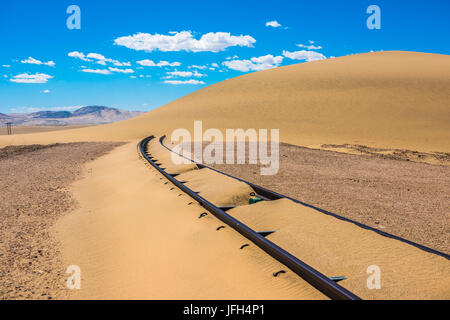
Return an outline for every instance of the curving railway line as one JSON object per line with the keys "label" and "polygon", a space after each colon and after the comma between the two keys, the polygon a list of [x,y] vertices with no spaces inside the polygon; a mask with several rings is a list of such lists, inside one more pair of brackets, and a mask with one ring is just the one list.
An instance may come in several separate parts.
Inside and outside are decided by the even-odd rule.
{"label": "curving railway line", "polygon": [[[168,180],[182,191],[188,195],[206,210],[213,215],[237,231],[267,253],[331,299],[344,300],[360,300],[361,298],[338,284],[340,277],[328,277],[304,262],[295,256],[269,240],[265,237],[271,232],[257,232],[246,225],[226,212],[231,207],[221,207],[216,205],[199,195],[199,193],[186,186],[185,182],[176,179],[178,174],[172,174],[168,173],[156,157],[152,155],[148,147],[149,142],[156,137],[150,136],[139,142],[138,147],[139,151],[143,158],[147,161]],[[196,162],[191,159],[186,158],[194,164],[200,169],[206,168],[245,183],[251,187],[255,192],[255,196],[266,201],[281,199],[285,198],[323,213],[354,224],[362,228],[373,231],[383,236],[398,240],[430,253],[449,259],[450,257],[446,254],[413,242],[362,224],[357,222],[286,196],[277,193],[220,171]],[[169,151],[175,153],[179,156],[185,158],[183,155],[177,153],[163,143],[165,136],[159,138],[160,145]],[[277,276],[279,272],[273,274]]]}

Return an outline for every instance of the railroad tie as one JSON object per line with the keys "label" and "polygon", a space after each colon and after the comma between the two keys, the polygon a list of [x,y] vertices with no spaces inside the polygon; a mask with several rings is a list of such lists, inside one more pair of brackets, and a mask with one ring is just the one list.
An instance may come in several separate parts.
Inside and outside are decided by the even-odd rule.
{"label": "railroad tie", "polygon": [[264,237],[266,237],[271,234],[275,232],[276,231],[258,231],[257,233]]}
{"label": "railroad tie", "polygon": [[223,207],[218,207],[223,211],[227,211],[231,209],[236,208],[236,206],[221,206]]}
{"label": "railroad tie", "polygon": [[347,276],[336,276],[334,277],[329,277],[329,279],[335,282],[339,282],[340,281],[348,279],[345,277]]}

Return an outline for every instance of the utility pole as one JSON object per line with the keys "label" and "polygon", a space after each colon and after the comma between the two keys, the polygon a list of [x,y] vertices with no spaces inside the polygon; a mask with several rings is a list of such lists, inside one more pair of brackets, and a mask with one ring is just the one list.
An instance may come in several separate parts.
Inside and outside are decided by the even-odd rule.
{"label": "utility pole", "polygon": [[12,134],[12,122],[8,122],[6,123],[7,129],[7,134],[10,135]]}

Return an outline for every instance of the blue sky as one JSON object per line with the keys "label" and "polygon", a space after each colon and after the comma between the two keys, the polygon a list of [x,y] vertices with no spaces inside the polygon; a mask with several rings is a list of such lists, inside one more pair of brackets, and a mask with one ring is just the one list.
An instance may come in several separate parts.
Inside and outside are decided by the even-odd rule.
{"label": "blue sky", "polygon": [[[409,1],[398,0],[296,1],[149,1],[111,1],[81,0],[35,1],[6,0],[0,2],[0,24],[2,47],[0,51],[0,113],[25,112],[48,109],[72,109],[78,106],[98,104],[132,110],[150,110],[211,84],[247,73],[274,67],[357,53],[382,50],[400,50],[450,54],[450,2],[445,0]],[[381,10],[381,30],[369,30],[366,25],[368,5],[377,4]],[[68,30],[65,22],[69,16],[66,12],[69,5],[78,5],[81,11],[81,29]]]}

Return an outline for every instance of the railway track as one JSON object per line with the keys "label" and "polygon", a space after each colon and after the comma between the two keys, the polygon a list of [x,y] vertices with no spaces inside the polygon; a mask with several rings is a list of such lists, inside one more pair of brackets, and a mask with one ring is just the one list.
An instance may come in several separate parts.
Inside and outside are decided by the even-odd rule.
{"label": "railway track", "polygon": [[[196,192],[185,185],[184,182],[176,179],[177,174],[169,174],[161,166],[157,159],[152,156],[147,149],[147,145],[155,136],[151,136],[142,140],[138,145],[141,155],[147,161],[165,177],[181,190],[187,194],[209,212],[251,241],[275,259],[283,264],[329,298],[341,300],[361,300],[358,296],[336,283],[337,279],[332,277],[328,277],[321,273],[266,238],[266,234],[253,230],[232,216],[225,212],[230,208],[219,207],[202,197]],[[299,204],[313,209],[320,213],[332,216],[336,218],[356,225],[359,227],[372,231],[389,238],[401,241],[427,252],[441,256],[448,260],[450,257],[446,254],[400,237],[390,234],[316,207],[311,205],[275,192],[207,166],[199,163],[176,152],[164,144],[165,135],[158,139],[161,146],[183,158],[187,159],[201,169],[205,168],[216,172],[236,180],[247,184],[255,191],[255,195],[260,198],[267,201],[286,198]]]}
{"label": "railway track", "polygon": [[450,256],[447,254],[409,240],[383,231],[344,217],[293,198],[281,194],[236,177],[216,169],[197,162],[178,153],[166,146],[163,141],[166,136],[164,135],[160,137],[159,141],[162,146],[169,151],[194,163],[200,168],[206,168],[241,182],[248,184],[258,195],[266,200],[288,199],[294,202],[322,213],[333,217],[356,225],[359,227],[375,232],[380,235],[406,243],[427,252],[438,255],[450,260]]}
{"label": "railway track", "polygon": [[[139,142],[138,147],[143,158],[147,161],[167,179],[197,202],[210,213],[234,229],[278,261],[283,264],[329,298],[339,300],[361,300],[358,296],[341,286],[334,280],[321,273],[264,237],[264,235],[253,230],[241,222],[225,212],[222,208],[216,206],[193,190],[189,188],[182,182],[177,180],[175,174],[170,174],[165,171],[147,149],[147,145],[150,140],[154,139],[154,136],[150,136]],[[269,195],[263,189],[255,190],[259,196],[265,197],[264,194]],[[200,169],[204,166],[199,165]]]}

